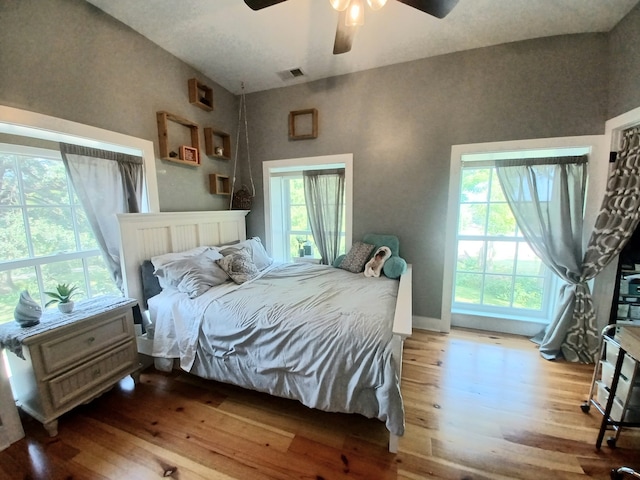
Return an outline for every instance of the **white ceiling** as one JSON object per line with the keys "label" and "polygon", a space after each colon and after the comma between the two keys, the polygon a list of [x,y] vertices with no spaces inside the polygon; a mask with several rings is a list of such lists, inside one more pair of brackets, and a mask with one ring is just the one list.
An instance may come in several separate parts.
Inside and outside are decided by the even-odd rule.
{"label": "white ceiling", "polygon": [[[334,11],[327,0],[292,0],[254,12],[240,0],[87,0],[214,80],[233,93],[240,93],[242,82],[249,93],[447,53],[533,38],[573,33],[610,31],[640,0],[461,0],[448,16],[441,20],[393,0],[376,13],[365,6],[365,22],[356,35],[351,52],[340,55],[332,55],[338,12]],[[278,73],[300,67],[306,76],[284,80]]]}

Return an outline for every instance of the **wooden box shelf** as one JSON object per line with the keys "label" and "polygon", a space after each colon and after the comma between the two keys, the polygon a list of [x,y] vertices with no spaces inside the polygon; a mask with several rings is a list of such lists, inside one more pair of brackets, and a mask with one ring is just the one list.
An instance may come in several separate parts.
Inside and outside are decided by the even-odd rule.
{"label": "wooden box shelf", "polygon": [[[159,151],[161,159],[192,166],[200,166],[199,141],[199,128],[197,124],[179,116],[170,113],[165,111],[159,111],[157,114],[157,120],[159,144]],[[190,139],[190,148],[186,149],[180,147],[184,146],[179,142],[170,142],[169,137],[169,128],[170,122],[178,124],[189,129]],[[185,151],[192,153],[187,156],[183,155]]]}
{"label": "wooden box shelf", "polygon": [[207,155],[221,159],[230,160],[231,156],[231,142],[229,134],[220,130],[210,127],[204,128],[205,142],[205,151]]}
{"label": "wooden box shelf", "polygon": [[313,139],[318,137],[318,111],[314,108],[295,111],[291,111],[289,114],[289,138],[292,140]]}
{"label": "wooden box shelf", "polygon": [[231,195],[230,186],[230,181],[229,176],[218,174],[209,174],[210,186],[210,193],[220,195]]}
{"label": "wooden box shelf", "polygon": [[211,88],[198,81],[197,79],[193,78],[188,80],[189,100],[190,103],[206,111],[213,111],[213,92]]}

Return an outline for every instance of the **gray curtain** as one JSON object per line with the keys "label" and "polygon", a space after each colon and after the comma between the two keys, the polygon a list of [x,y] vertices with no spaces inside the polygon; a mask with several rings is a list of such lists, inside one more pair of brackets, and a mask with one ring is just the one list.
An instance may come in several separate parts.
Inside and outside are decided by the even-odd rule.
{"label": "gray curtain", "polygon": [[118,288],[122,290],[122,274],[120,264],[120,249],[119,230],[116,213],[139,213],[143,188],[143,161],[141,157],[69,144],[60,143],[60,148],[65,167],[81,204],[84,209],[109,271]]}
{"label": "gray curtain", "polygon": [[345,169],[334,169],[330,170],[303,171],[305,197],[307,212],[313,237],[322,258],[321,263],[331,265],[339,253],[343,218],[345,191]]}
{"label": "gray curtain", "polygon": [[[550,269],[564,281],[557,308],[552,321],[539,340],[541,356],[550,359],[558,358],[561,352],[568,361],[589,361],[593,359],[593,349],[599,343],[595,324],[585,312],[576,315],[575,310],[586,307],[592,309],[589,289],[582,275],[582,246],[583,220],[587,174],[587,156],[537,159],[509,160],[495,164],[501,186],[519,227],[532,249]],[[570,331],[579,332],[567,342],[567,336]],[[578,298],[585,300],[578,302]]]}

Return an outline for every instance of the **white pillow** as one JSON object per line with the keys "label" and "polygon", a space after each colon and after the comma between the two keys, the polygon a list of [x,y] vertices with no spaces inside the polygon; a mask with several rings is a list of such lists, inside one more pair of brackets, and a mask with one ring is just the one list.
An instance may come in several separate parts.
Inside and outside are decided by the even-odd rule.
{"label": "white pillow", "polygon": [[154,273],[158,278],[161,288],[176,288],[194,298],[200,295],[213,286],[219,285],[229,280],[227,275],[215,262],[223,257],[216,249],[204,246],[183,252],[170,253],[154,257],[151,260],[155,269]]}
{"label": "white pillow", "polygon": [[224,247],[219,250],[222,255],[228,255],[231,253],[237,252],[243,249],[248,251],[255,266],[260,271],[269,266],[273,263],[273,259],[267,253],[259,237],[253,237],[233,245]]}

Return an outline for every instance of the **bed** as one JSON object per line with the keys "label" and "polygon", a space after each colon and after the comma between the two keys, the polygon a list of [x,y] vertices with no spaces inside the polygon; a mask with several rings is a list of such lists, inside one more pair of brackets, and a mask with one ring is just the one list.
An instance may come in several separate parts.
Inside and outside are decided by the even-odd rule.
{"label": "bed", "polygon": [[245,211],[187,212],[119,215],[124,290],[126,295],[137,300],[153,320],[154,340],[146,345],[139,342],[142,352],[170,362],[195,375],[297,400],[310,407],[324,410],[360,414],[383,421],[389,431],[389,451],[397,452],[399,437],[404,433],[404,411],[400,389],[403,340],[411,335],[411,267],[397,280],[382,277],[373,279],[332,267],[305,263],[280,264],[275,262],[262,267],[250,280],[240,284],[230,281],[198,293],[195,297],[173,288],[166,288],[159,294],[147,299],[141,273],[141,265],[150,259],[174,252],[184,252],[208,246],[244,245],[252,241],[246,238]]}

